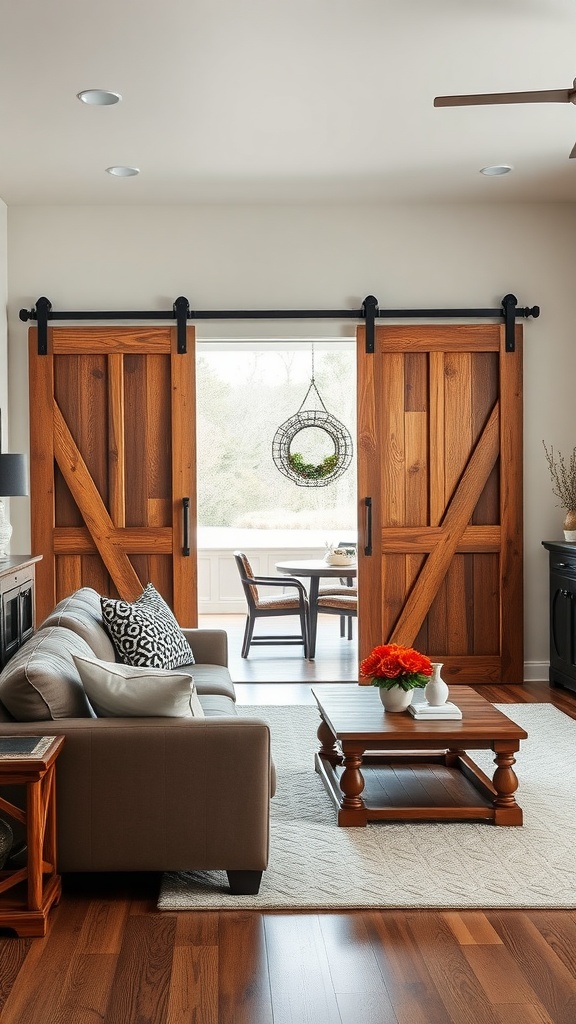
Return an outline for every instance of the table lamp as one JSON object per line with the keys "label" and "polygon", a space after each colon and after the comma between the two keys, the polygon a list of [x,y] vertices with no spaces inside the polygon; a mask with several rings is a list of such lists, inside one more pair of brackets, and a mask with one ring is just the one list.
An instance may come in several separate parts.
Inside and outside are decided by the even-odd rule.
{"label": "table lamp", "polygon": [[29,494],[27,475],[26,458],[25,454],[15,454],[1,453],[1,420],[0,423],[0,561],[8,559],[8,548],[12,532],[12,526],[8,519],[2,497],[25,496]]}

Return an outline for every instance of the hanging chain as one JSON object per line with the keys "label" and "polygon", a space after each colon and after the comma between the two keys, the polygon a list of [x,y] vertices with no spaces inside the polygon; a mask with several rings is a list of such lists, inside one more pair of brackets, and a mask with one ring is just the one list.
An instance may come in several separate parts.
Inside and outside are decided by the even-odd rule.
{"label": "hanging chain", "polygon": [[317,397],[321,405],[325,412],[328,412],[325,404],[320,394],[317,386],[315,382],[315,378],[314,371],[315,367],[314,360],[314,343],[311,344],[311,379],[310,384],[302,402],[298,410],[298,414],[302,410],[312,390],[316,392]]}

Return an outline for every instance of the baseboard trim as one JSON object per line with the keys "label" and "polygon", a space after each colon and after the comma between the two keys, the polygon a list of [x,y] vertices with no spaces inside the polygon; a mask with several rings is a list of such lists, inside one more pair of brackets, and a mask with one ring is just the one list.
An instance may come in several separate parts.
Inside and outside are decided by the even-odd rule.
{"label": "baseboard trim", "polygon": [[549,661],[533,661],[524,663],[524,682],[549,682]]}

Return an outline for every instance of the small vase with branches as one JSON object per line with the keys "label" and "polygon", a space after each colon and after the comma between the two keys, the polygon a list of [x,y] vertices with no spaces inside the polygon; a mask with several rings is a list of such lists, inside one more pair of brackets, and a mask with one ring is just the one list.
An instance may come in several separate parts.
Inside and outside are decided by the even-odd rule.
{"label": "small vase with branches", "polygon": [[561,452],[555,452],[554,446],[547,447],[543,440],[544,449],[553,486],[552,490],[554,495],[560,500],[560,507],[564,509],[566,513],[563,524],[565,539],[571,541],[576,541],[576,445],[573,449],[568,464]]}

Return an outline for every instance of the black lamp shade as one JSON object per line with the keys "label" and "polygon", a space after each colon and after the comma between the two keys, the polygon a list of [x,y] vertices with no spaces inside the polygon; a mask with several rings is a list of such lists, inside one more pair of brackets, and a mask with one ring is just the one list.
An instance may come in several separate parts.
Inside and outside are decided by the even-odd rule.
{"label": "black lamp shade", "polygon": [[0,497],[25,496],[29,494],[27,477],[26,456],[23,454],[14,454],[2,453],[0,456]]}

